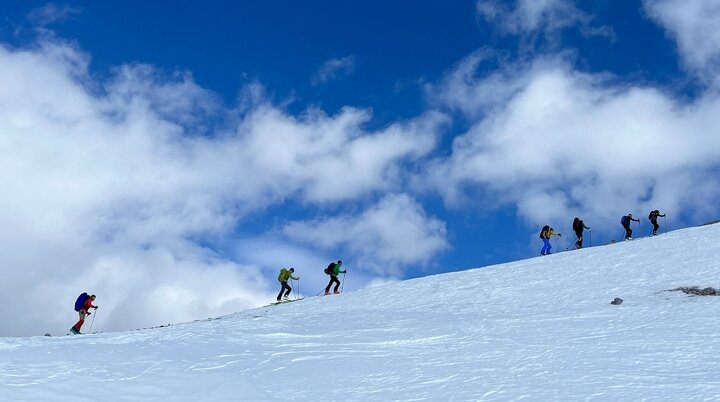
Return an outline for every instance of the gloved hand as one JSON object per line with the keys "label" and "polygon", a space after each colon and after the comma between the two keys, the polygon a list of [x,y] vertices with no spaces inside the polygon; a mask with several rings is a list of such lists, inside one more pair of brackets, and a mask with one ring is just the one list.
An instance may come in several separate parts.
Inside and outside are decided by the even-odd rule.
{"label": "gloved hand", "polygon": [[97,310],[97,308],[100,306],[93,306],[93,308]]}
{"label": "gloved hand", "polygon": [[561,237],[562,237],[562,235],[558,233],[558,236]]}

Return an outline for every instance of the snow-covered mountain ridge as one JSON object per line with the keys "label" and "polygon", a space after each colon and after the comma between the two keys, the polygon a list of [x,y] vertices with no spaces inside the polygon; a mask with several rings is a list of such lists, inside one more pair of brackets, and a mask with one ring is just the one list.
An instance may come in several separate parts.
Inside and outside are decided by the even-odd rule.
{"label": "snow-covered mountain ridge", "polygon": [[[421,278],[329,297],[309,297],[301,301],[240,312],[219,319],[179,324],[158,329],[69,337],[0,338],[0,400],[151,401],[276,401],[291,400],[303,401],[518,400],[720,400],[720,327],[717,323],[720,298],[692,296],[667,290],[685,286],[720,287],[720,224],[681,230],[650,238],[539,257],[511,263]],[[625,300],[620,306],[609,304],[616,296]]]}

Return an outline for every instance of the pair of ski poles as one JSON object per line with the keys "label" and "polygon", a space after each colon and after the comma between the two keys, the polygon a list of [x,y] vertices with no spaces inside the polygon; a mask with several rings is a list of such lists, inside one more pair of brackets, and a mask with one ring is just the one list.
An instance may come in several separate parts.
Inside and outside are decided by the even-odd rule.
{"label": "pair of ski poles", "polygon": [[[298,299],[300,294],[299,281],[299,279],[296,280],[290,279],[293,284],[293,295],[295,299]],[[297,284],[294,283],[297,282]]]}

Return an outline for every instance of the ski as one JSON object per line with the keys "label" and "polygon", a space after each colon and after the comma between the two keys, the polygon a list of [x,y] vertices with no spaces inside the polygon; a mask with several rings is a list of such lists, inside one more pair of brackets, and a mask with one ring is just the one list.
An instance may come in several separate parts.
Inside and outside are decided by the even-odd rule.
{"label": "ski", "polygon": [[274,302],[268,305],[269,306],[273,306],[281,304],[289,303],[305,299],[302,296],[301,298],[285,300]]}

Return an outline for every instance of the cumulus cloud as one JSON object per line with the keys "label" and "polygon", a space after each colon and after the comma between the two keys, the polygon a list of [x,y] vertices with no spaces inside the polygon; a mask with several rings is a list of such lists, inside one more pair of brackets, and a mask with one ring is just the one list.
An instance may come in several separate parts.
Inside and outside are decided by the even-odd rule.
{"label": "cumulus cloud", "polygon": [[148,65],[117,66],[109,80],[97,81],[88,72],[89,56],[68,43],[45,40],[29,49],[0,48],[0,153],[0,176],[4,195],[0,200],[0,263],[5,275],[0,287],[0,301],[3,305],[30,306],[23,320],[17,320],[17,310],[0,311],[0,321],[13,324],[2,328],[2,336],[65,332],[74,319],[67,309],[82,290],[98,294],[98,323],[107,329],[124,329],[223,314],[261,304],[275,294],[275,275],[241,255],[231,259],[205,248],[214,239],[232,236],[248,214],[260,213],[289,200],[321,206],[371,196],[403,185],[402,165],[424,156],[434,147],[438,128],[447,118],[435,112],[369,132],[362,128],[371,115],[365,110],[346,108],[331,117],[314,108],[299,116],[291,116],[262,97],[256,87],[240,112],[224,109],[212,93],[198,86],[187,72],[165,74]]}
{"label": "cumulus cloud", "polygon": [[403,265],[427,262],[430,258],[448,247],[445,224],[437,218],[429,217],[421,205],[406,194],[387,195],[376,204],[359,213],[314,220],[305,222],[294,222],[285,226],[283,230],[287,235],[299,242],[307,242],[326,248],[332,248],[343,245],[366,261],[380,263],[374,266],[378,274],[389,276],[401,274]]}
{"label": "cumulus cloud", "polygon": [[340,58],[334,58],[326,61],[318,70],[313,77],[312,82],[316,85],[332,80],[350,75],[354,73],[356,64],[356,57],[353,55]]}
{"label": "cumulus cloud", "polygon": [[713,80],[720,70],[720,3],[716,0],[644,0],[643,4],[648,15],[666,29],[668,33],[677,43],[679,53],[685,66],[690,70],[701,75],[704,79]]}
{"label": "cumulus cloud", "polygon": [[[424,183],[435,183],[449,204],[461,203],[473,189],[479,189],[488,205],[515,205],[521,215],[534,225],[568,220],[568,216],[583,214],[589,223],[602,222],[613,226],[622,214],[659,208],[675,214],[707,214],[718,209],[710,201],[720,193],[720,182],[716,173],[720,163],[720,139],[711,128],[717,126],[720,113],[720,99],[715,93],[708,93],[690,104],[680,102],[653,87],[618,84],[610,75],[579,73],[561,57],[546,57],[527,63],[519,63],[462,85],[463,79],[450,77],[445,80],[454,85],[439,90],[441,99],[455,99],[450,105],[468,102],[481,108],[481,112],[473,111],[468,116],[474,123],[466,133],[455,138],[451,157],[436,160],[427,173],[435,178]],[[499,97],[486,99],[487,89],[498,85],[504,86]],[[468,67],[460,64],[450,75],[467,75]],[[502,83],[484,81],[493,81],[502,76]],[[471,57],[465,63],[476,63]]]}

